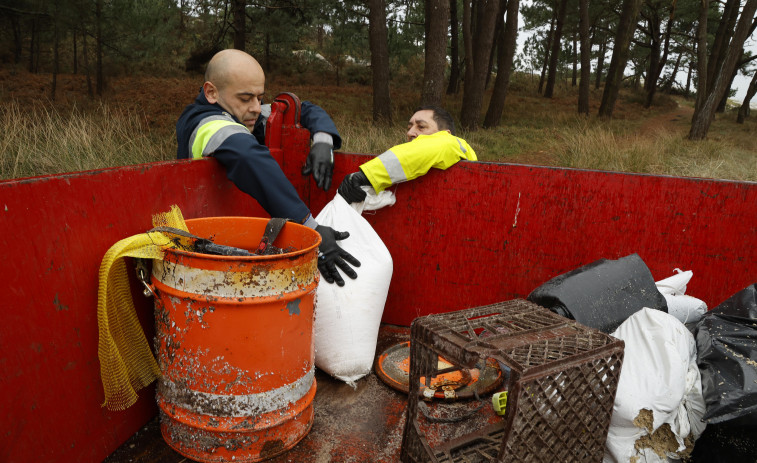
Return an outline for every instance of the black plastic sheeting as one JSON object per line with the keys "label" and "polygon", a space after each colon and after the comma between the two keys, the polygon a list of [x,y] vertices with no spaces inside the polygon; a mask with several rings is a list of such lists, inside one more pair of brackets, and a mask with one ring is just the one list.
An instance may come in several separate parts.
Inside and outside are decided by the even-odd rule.
{"label": "black plastic sheeting", "polygon": [[660,310],[667,312],[667,305],[664,296],[658,291],[652,273],[637,253],[615,260],[601,259],[592,263],[553,278],[531,292],[527,299],[551,310],[559,315],[575,320],[584,325],[610,334],[630,316],[644,307]]}
{"label": "black plastic sheeting", "polygon": [[706,412],[702,419],[710,423],[721,423],[737,419],[742,424],[757,426],[757,282],[741,291],[707,313],[697,325],[694,332],[697,345],[698,356],[697,360],[701,375]]}
{"label": "black plastic sheeting", "polygon": [[712,463],[757,462],[757,282],[734,295],[706,314],[694,329],[698,352],[698,359],[706,408],[703,419],[709,423],[701,437],[697,440],[691,456],[691,463]]}
{"label": "black plastic sheeting", "polygon": [[708,424],[701,436],[697,439],[689,462],[694,463],[757,463],[757,426],[741,426],[729,423]]}

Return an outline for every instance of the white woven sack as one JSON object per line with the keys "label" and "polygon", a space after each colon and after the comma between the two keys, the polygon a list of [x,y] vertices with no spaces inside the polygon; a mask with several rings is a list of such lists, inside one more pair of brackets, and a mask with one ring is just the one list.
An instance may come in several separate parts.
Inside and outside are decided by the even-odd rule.
{"label": "white woven sack", "polygon": [[[349,231],[350,237],[337,243],[361,262],[361,266],[355,269],[359,277],[354,280],[343,275],[345,283],[343,287],[325,282],[322,277],[317,290],[314,329],[315,361],[317,367],[354,387],[356,381],[369,373],[373,365],[379,328],[390,283],[393,267],[392,258],[387,248],[368,222],[358,213],[370,205],[361,203],[350,206],[338,193],[333,200],[325,206],[315,219],[319,224],[329,226],[338,231]],[[392,192],[384,191],[379,197],[369,196],[367,203],[390,205],[395,202]]]}
{"label": "white woven sack", "polygon": [[[631,461],[650,463],[664,463],[681,459],[681,454],[685,449],[684,439],[690,436],[695,441],[704,430],[705,425],[701,420],[705,410],[700,374],[696,361],[696,344],[692,335],[678,319],[664,312],[643,307],[620,325],[611,335],[625,342],[624,358],[605,448],[604,463],[625,463]],[[664,424],[668,424],[674,440],[668,443],[677,447],[675,452],[665,451],[663,456],[641,444],[641,438],[650,434],[648,430],[633,424],[643,408],[652,412],[652,432],[656,431]]]}
{"label": "white woven sack", "polygon": [[667,312],[675,317],[683,323],[694,323],[699,321],[707,311],[707,306],[705,302],[694,297],[685,294],[687,286],[693,275],[691,270],[683,272],[676,267],[674,276],[666,278],[655,283],[657,288],[663,295],[666,300],[668,309]]}

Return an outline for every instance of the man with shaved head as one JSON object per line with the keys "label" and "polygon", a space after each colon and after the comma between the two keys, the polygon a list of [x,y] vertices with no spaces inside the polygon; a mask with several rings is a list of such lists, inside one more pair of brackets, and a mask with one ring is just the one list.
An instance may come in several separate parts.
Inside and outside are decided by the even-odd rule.
{"label": "man with shaved head", "polygon": [[[314,228],[321,236],[318,266],[325,280],[343,286],[344,282],[337,268],[353,279],[358,276],[350,265],[357,267],[361,264],[352,255],[340,248],[336,242],[349,236],[348,232],[340,232],[318,224],[265,145],[265,123],[270,112],[270,106],[262,104],[265,91],[265,75],[259,63],[250,55],[240,50],[228,49],[216,54],[208,63],[203,86],[194,102],[185,108],[177,123],[178,158],[198,159],[207,156],[213,156],[226,168],[227,176],[238,188],[256,199],[271,216],[284,218]],[[327,191],[330,186],[333,163],[333,150],[341,147],[341,139],[332,120],[320,107],[308,102],[302,102],[300,123],[312,133],[313,144],[302,173],[307,175],[312,172],[317,185]]]}

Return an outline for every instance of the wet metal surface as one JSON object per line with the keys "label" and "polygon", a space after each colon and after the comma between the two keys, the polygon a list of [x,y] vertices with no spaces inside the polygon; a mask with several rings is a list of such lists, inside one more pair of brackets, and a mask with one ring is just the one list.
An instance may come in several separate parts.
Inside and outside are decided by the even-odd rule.
{"label": "wet metal surface", "polygon": [[[295,447],[266,461],[272,463],[393,463],[399,461],[402,432],[405,423],[406,395],[387,386],[373,372],[359,381],[356,390],[316,369],[315,376],[318,388],[313,404],[314,418],[311,430]],[[155,417],[106,459],[102,463],[189,463],[193,461],[172,450],[161,437],[158,418]],[[386,325],[381,327],[377,349],[378,354],[395,344],[409,339],[409,328]],[[752,431],[727,441],[729,446],[743,446],[745,442],[750,446],[745,452],[752,456],[757,452]],[[486,437],[494,450],[499,450],[503,437],[501,425],[494,424]],[[695,453],[700,450],[705,451],[711,447],[720,449],[723,445],[715,446],[703,438],[696,442]],[[708,453],[706,458],[693,459],[695,463],[725,462],[713,458],[713,453]],[[428,413],[433,417],[444,417],[444,410],[438,409]],[[450,441],[448,446],[457,447],[466,436],[457,441]],[[753,459],[733,459],[732,461],[757,461]],[[460,414],[459,410],[450,409],[450,413]],[[457,426],[461,431],[466,427]],[[470,402],[466,407],[474,406]]]}
{"label": "wet metal surface", "polygon": [[[399,457],[406,402],[406,395],[387,386],[372,373],[358,381],[356,390],[316,369],[317,390],[313,402],[314,419],[309,433],[293,448],[266,461],[273,463],[326,463],[330,462],[353,463],[363,463],[398,462]],[[172,450],[160,435],[159,423],[157,416],[102,463],[185,463],[193,461]],[[409,327],[382,326],[376,352],[381,352],[393,344],[409,339]],[[271,454],[277,449],[271,448]]]}

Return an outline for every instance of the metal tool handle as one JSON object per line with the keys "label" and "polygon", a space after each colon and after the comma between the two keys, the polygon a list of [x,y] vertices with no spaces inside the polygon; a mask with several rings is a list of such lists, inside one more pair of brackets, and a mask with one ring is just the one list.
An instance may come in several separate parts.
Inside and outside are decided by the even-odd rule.
{"label": "metal tool handle", "polygon": [[146,259],[139,258],[135,258],[135,262],[136,272],[138,280],[142,283],[145,288],[143,291],[143,295],[146,297],[156,297],[155,289],[150,283],[150,277],[147,270],[147,264]]}

